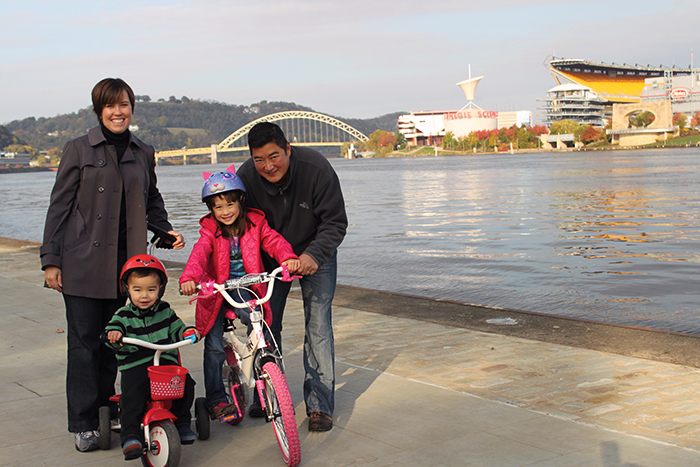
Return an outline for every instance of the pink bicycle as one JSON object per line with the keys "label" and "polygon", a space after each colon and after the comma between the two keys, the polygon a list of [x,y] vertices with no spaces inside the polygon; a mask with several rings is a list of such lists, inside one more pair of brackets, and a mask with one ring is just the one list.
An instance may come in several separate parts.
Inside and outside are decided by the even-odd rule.
{"label": "pink bicycle", "polygon": [[[264,320],[261,305],[270,299],[274,286],[274,280],[290,281],[295,277],[290,277],[286,267],[279,267],[271,273],[251,274],[219,284],[209,282],[198,285],[199,296],[206,296],[219,292],[231,306],[240,309],[248,309],[250,314],[250,325],[244,341],[235,334],[234,319],[238,318],[232,311],[227,313],[224,329],[224,345],[227,356],[223,369],[224,383],[230,395],[232,403],[236,405],[237,411],[226,419],[233,425],[240,423],[244,416],[248,398],[248,389],[253,388],[258,392],[266,421],[272,423],[277,442],[286,466],[295,467],[301,462],[301,448],[292,400],[283,371],[284,367],[281,353],[274,342],[266,342],[265,329],[272,335]],[[266,296],[241,303],[233,300],[228,291],[240,289],[247,290],[253,297],[257,297],[249,287],[261,283],[269,283]],[[194,402],[198,420],[207,414],[203,397]],[[197,426],[202,440],[202,427]]]}

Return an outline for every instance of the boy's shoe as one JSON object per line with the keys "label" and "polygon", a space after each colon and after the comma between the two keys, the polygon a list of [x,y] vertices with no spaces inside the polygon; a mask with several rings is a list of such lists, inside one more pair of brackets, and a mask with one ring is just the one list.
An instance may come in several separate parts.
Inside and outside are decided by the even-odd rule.
{"label": "boy's shoe", "polygon": [[75,433],[75,449],[81,452],[86,452],[95,450],[99,448],[100,442],[99,432],[94,430]]}
{"label": "boy's shoe", "polygon": [[129,439],[123,443],[123,454],[125,460],[132,460],[140,458],[143,454],[143,446],[141,442],[137,439]]}
{"label": "boy's shoe", "polygon": [[187,445],[192,444],[195,442],[197,435],[191,430],[190,426],[184,426],[178,427],[178,431],[180,439],[182,445]]}
{"label": "boy's shoe", "polygon": [[236,411],[236,407],[234,404],[230,404],[223,402],[211,407],[210,406],[208,410],[210,415],[211,420],[216,420],[220,418],[233,413]]}
{"label": "boy's shoe", "polygon": [[320,412],[312,412],[309,416],[309,421],[308,430],[311,432],[323,432],[331,430],[333,426],[333,421],[331,416],[327,414]]}
{"label": "boy's shoe", "polygon": [[248,415],[253,418],[261,418],[265,417],[265,413],[259,401],[254,401],[251,405],[248,410]]}

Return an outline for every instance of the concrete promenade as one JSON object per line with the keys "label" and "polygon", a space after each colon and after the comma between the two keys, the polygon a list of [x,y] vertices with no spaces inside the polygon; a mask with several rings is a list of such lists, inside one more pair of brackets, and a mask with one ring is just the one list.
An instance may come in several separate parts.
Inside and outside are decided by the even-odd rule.
{"label": "concrete promenade", "polygon": [[[284,329],[287,375],[295,406],[301,441],[303,466],[572,466],[636,467],[700,465],[700,371],[687,361],[675,363],[682,354],[699,352],[698,339],[671,335],[667,345],[645,335],[646,331],[608,326],[608,336],[622,336],[637,355],[633,341],[652,342],[653,358],[624,355],[587,348],[597,346],[585,339],[573,339],[582,346],[556,343],[569,327],[564,321],[540,325],[536,333],[521,328],[522,338],[513,331],[516,327],[502,326],[503,332],[484,332],[480,318],[473,318],[473,330],[463,315],[456,314],[452,323],[437,322],[441,312],[434,300],[435,317],[414,314],[426,304],[415,298],[384,294],[376,310],[366,310],[371,303],[360,290],[342,288],[334,314],[337,366],[335,429],[325,434],[309,434],[302,394],[302,352],[303,326],[300,300],[290,297]],[[44,274],[39,269],[38,244],[0,239],[0,419],[0,466],[141,465],[137,462],[124,464],[115,433],[112,450],[79,453],[74,449],[73,436],[66,431],[65,384],[66,349],[64,307],[60,294],[42,287]],[[183,447],[180,466],[218,466],[227,465],[284,466],[271,428],[259,419],[247,419],[237,427],[213,423],[211,439]],[[167,299],[186,323],[194,323],[193,307],[176,293],[178,269],[171,269]],[[198,384],[198,395],[203,395],[202,345],[186,347],[182,358]],[[571,321],[571,335],[593,324]],[[485,316],[504,317],[495,310],[481,309]],[[531,316],[514,313],[515,321],[528,322]],[[551,326],[551,340],[546,338],[545,326]]]}

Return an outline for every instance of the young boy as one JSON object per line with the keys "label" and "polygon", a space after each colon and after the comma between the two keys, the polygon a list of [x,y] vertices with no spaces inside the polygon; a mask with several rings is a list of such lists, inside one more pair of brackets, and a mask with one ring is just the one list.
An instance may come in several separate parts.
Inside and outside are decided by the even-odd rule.
{"label": "young boy", "polygon": [[[128,293],[130,301],[115,313],[105,329],[108,346],[118,351],[117,358],[121,375],[121,441],[125,460],[138,459],[143,453],[143,432],[140,426],[150,395],[150,384],[147,369],[152,364],[155,351],[139,346],[121,344],[122,337],[132,337],[158,344],[167,344],[180,341],[184,338],[194,334],[199,340],[200,334],[192,327],[186,327],[166,301],[161,301],[167,282],[167,276],[163,264],[152,255],[137,255],[127,261],[122,270],[120,280],[120,292]],[[194,399],[194,380],[187,374],[184,398],[172,400],[171,412],[178,418],[175,422],[182,444],[193,444],[196,436],[190,427],[191,419],[190,409]],[[162,353],[160,361],[162,365],[178,365],[178,350],[170,350]]]}

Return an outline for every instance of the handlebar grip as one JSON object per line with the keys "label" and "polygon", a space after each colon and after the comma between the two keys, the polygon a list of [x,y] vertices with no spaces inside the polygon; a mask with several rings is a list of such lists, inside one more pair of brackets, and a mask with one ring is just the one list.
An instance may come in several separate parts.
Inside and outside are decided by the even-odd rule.
{"label": "handlebar grip", "polygon": [[192,334],[192,335],[187,336],[182,340],[190,340],[192,344],[195,344],[197,339],[196,335]]}
{"label": "handlebar grip", "polygon": [[155,245],[156,248],[167,249],[173,249],[173,243],[177,240],[175,236],[172,235],[163,229],[156,226],[152,224],[147,222],[147,229],[154,233],[153,237],[151,238],[150,243]]}

